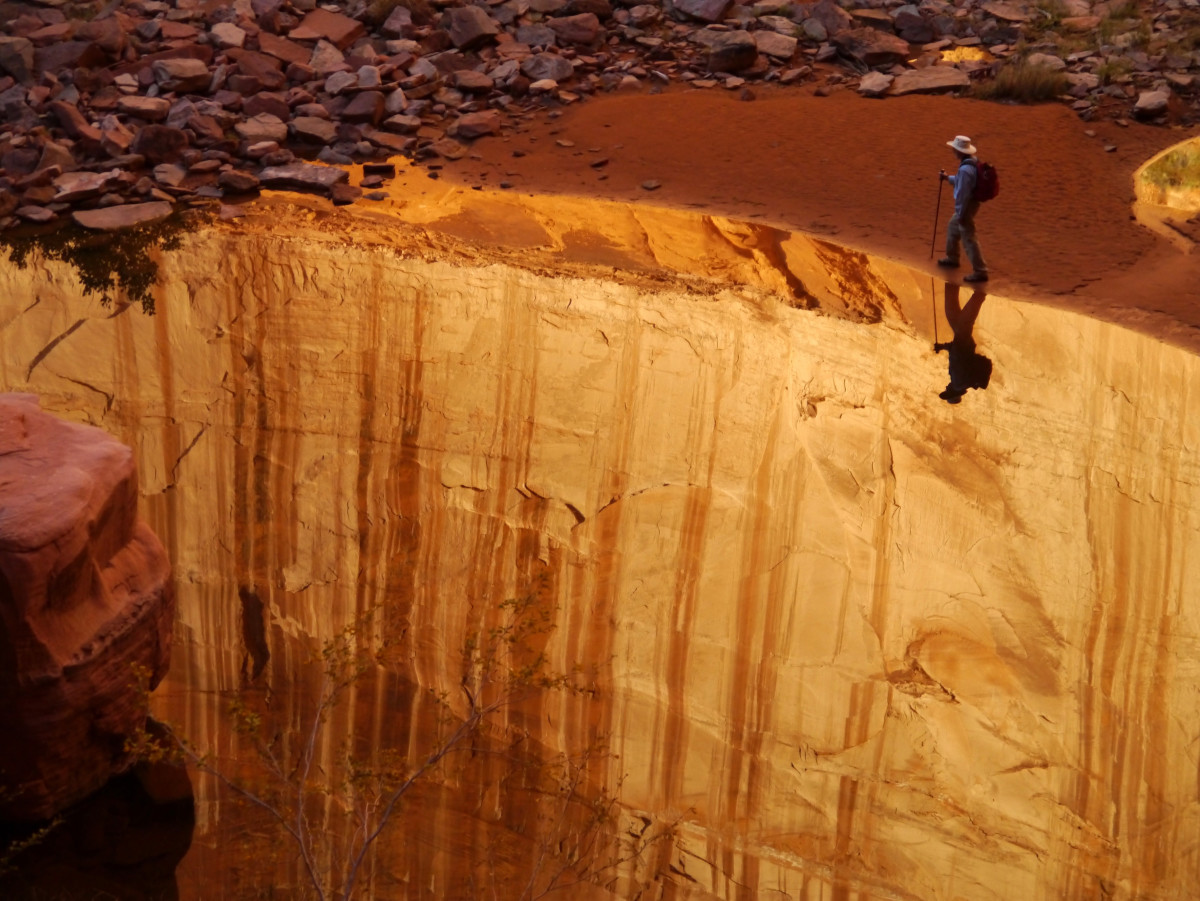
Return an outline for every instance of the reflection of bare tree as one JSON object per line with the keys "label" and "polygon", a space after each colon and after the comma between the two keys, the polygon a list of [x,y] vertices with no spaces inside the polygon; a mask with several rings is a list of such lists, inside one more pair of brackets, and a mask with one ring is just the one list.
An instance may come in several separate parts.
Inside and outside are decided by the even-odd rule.
{"label": "reflection of bare tree", "polygon": [[[398,747],[368,729],[352,727],[361,715],[357,695],[376,695],[376,681],[400,672],[408,649],[401,641],[380,641],[378,624],[370,614],[346,628],[321,648],[314,663],[321,673],[312,686],[297,672],[298,696],[284,699],[253,685],[235,692],[229,705],[240,746],[253,752],[220,759],[213,749],[196,748],[175,730],[167,730],[179,743],[184,759],[274,822],[283,843],[266,851],[298,859],[304,895],[328,901],[372,894],[387,867],[375,843],[394,820],[428,819],[417,799],[428,794],[440,795],[459,811],[471,805],[451,796],[481,783],[479,768],[505,782],[503,795],[527,799],[493,822],[502,844],[510,831],[521,846],[509,848],[506,866],[493,872],[486,893],[532,900],[582,883],[601,884],[674,835],[672,826],[623,833],[616,798],[600,787],[610,756],[596,747],[573,756],[540,747],[509,713],[551,692],[588,693],[580,673],[552,673],[543,648],[555,620],[536,593],[501,603],[492,624],[469,636],[462,650],[461,670],[456,691],[420,693],[409,713],[416,721],[406,743]],[[163,753],[163,744],[147,736],[134,743],[145,758]],[[466,872],[466,880],[480,888],[479,874]]]}
{"label": "reflection of bare tree", "polygon": [[934,345],[935,353],[946,349],[949,359],[949,385],[938,395],[949,403],[958,403],[969,388],[987,389],[990,380],[992,364],[990,359],[976,352],[976,345],[972,332],[986,294],[984,288],[976,288],[965,307],[960,305],[960,285],[948,281],[945,285],[945,314],[953,334],[951,341]]}

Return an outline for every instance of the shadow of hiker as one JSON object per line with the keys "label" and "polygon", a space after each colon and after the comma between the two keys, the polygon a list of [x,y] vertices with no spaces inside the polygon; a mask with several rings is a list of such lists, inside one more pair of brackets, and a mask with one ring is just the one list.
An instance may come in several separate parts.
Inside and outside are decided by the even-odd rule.
{"label": "shadow of hiker", "polygon": [[978,288],[973,292],[965,307],[959,305],[960,285],[948,281],[945,285],[945,315],[953,333],[952,341],[934,344],[935,353],[946,349],[949,359],[949,385],[938,395],[950,404],[957,404],[969,388],[986,389],[990,381],[992,363],[990,359],[976,352],[976,344],[972,334],[973,328],[986,294],[984,289]]}

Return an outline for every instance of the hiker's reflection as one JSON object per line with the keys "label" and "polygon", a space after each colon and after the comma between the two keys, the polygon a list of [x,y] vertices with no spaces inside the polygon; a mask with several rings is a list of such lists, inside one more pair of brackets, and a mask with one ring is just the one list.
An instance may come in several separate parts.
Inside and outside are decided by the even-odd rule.
{"label": "hiker's reflection", "polygon": [[976,346],[972,331],[986,294],[983,289],[975,289],[965,307],[960,306],[959,298],[960,286],[947,281],[945,285],[945,315],[953,333],[952,341],[934,344],[935,352],[947,349],[949,357],[949,385],[938,395],[949,403],[958,403],[969,388],[987,389],[993,367],[990,359],[976,352]]}

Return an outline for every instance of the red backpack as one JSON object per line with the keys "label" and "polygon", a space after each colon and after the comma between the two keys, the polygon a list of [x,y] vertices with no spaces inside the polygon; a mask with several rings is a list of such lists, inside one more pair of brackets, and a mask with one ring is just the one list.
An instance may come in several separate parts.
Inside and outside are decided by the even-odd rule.
{"label": "red backpack", "polygon": [[995,167],[989,163],[981,162],[976,164],[977,175],[974,193],[974,199],[981,202],[989,201],[999,195],[999,186],[998,173]]}

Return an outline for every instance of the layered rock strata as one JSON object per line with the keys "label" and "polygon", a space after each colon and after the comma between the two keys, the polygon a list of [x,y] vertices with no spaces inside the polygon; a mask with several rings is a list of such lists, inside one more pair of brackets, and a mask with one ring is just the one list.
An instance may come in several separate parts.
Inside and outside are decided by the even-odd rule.
{"label": "layered rock strata", "polygon": [[42,411],[34,395],[0,394],[0,735],[0,817],[42,820],[93,791],[130,764],[124,741],[144,725],[145,691],[157,684],[167,670],[174,610],[173,584],[163,547],[138,514],[137,468],[131,450],[97,428],[67,422]]}
{"label": "layered rock strata", "polygon": [[[1198,894],[1200,642],[1200,424],[1184,413],[1200,390],[1200,362],[1181,350],[1086,318],[996,297],[961,300],[921,274],[820,241],[713,217],[555,199],[479,195],[477,208],[442,198],[418,230],[275,210],[193,234],[164,258],[155,317],[88,304],[68,267],[32,261],[27,271],[0,270],[1,385],[39,392],[48,406],[92,418],[137,447],[148,516],[178,562],[181,643],[162,713],[207,746],[233,744],[213,693],[259,675],[286,704],[303,638],[327,639],[360,611],[382,604],[411,654],[411,675],[420,685],[453,691],[463,637],[500,601],[536,587],[557,612],[548,652],[556,668],[594,673],[593,693],[551,701],[520,724],[547,748],[602,742],[612,751],[608,784],[631,812],[679,825],[657,887],[676,898],[1174,899]],[[515,789],[500,775],[457,804],[417,809],[417,828],[389,837],[379,897],[460,897],[463,859],[483,860]],[[237,815],[209,797],[201,800],[196,849],[180,871],[211,898],[235,851],[220,830]],[[947,363],[931,346],[949,340],[971,309],[974,349],[994,363],[988,384],[946,404]],[[414,728],[404,696],[383,691],[363,698],[338,728],[371,735]],[[499,246],[485,253],[450,237],[492,221]],[[617,891],[632,898],[645,888],[632,870]]]}

